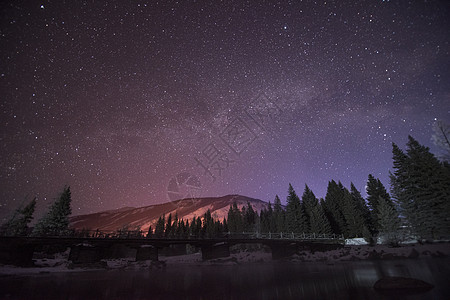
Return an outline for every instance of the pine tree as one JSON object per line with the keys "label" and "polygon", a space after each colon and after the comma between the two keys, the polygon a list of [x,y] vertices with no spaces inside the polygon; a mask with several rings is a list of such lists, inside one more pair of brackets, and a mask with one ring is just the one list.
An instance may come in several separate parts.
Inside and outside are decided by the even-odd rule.
{"label": "pine tree", "polygon": [[244,227],[244,231],[249,232],[254,232],[257,221],[258,216],[257,214],[250,203],[248,202],[247,201],[247,206],[245,210],[242,211]]}
{"label": "pine tree", "polygon": [[233,206],[231,203],[228,211],[227,218],[228,227],[230,232],[235,232],[236,224],[236,218],[234,214]]}
{"label": "pine tree", "polygon": [[337,184],[333,179],[328,185],[324,203],[324,209],[328,220],[329,220],[332,232],[336,234],[343,234],[347,237],[347,227],[345,219],[343,213],[342,209],[344,205],[344,199],[343,191],[341,183]]}
{"label": "pine tree", "polygon": [[243,224],[243,219],[242,214],[238,207],[236,202],[234,202],[230,207],[228,213],[228,220],[227,218],[228,223],[228,227],[230,232],[234,232],[234,233],[238,232],[242,232],[244,231]]}
{"label": "pine tree", "polygon": [[302,197],[302,204],[306,217],[307,228],[312,232],[314,232],[311,227],[312,222],[314,222],[313,217],[313,211],[315,207],[319,204],[317,199],[314,194],[306,184],[305,187]]}
{"label": "pine tree", "polygon": [[154,234],[155,238],[160,238],[164,237],[165,227],[165,216],[163,213],[163,216],[160,216],[156,224],[155,228],[155,232]]}
{"label": "pine tree", "polygon": [[217,233],[216,226],[211,214],[210,210],[208,209],[205,213],[203,217],[203,220],[201,232],[201,236],[204,237],[210,238],[214,237]]}
{"label": "pine tree", "polygon": [[378,222],[378,208],[379,204],[378,202],[381,197],[390,205],[394,207],[390,196],[386,189],[379,179],[376,179],[373,175],[369,174],[367,184],[367,192],[368,196],[367,199],[368,205],[371,211],[371,225],[372,225],[371,229],[374,234],[378,233],[380,226]]}
{"label": "pine tree", "polygon": [[190,238],[191,233],[189,220],[186,220],[185,225],[185,227],[184,225],[185,229],[183,237],[186,238]]}
{"label": "pine tree", "polygon": [[169,237],[171,235],[172,229],[172,217],[171,213],[170,213],[167,219],[167,223],[166,224],[164,233],[164,237]]}
{"label": "pine tree", "polygon": [[400,207],[400,212],[406,219],[409,226],[415,234],[422,238],[431,238],[448,237],[450,233],[450,190],[450,169],[446,163],[441,163],[433,154],[429,152],[429,148],[421,145],[409,135],[409,140],[407,144],[407,153],[405,154],[397,145],[393,144],[394,174],[391,174],[391,180],[392,192]]}
{"label": "pine tree", "polygon": [[33,214],[35,210],[36,202],[36,196],[29,204],[24,207],[21,207],[16,210],[11,219],[1,226],[0,232],[4,235],[9,236],[22,236],[27,235],[28,229],[28,225],[33,218]]}
{"label": "pine tree", "polygon": [[116,230],[116,236],[118,236],[120,238],[125,238],[129,237],[130,230],[130,226],[129,223],[124,223],[120,228]]}
{"label": "pine tree", "polygon": [[285,215],[285,211],[284,211],[279,198],[278,195],[276,195],[274,203],[273,221],[274,225],[274,229],[273,231],[277,233],[285,232],[286,230]]}
{"label": "pine tree", "polygon": [[69,225],[69,217],[71,213],[71,196],[70,187],[66,187],[58,200],[56,200],[50,208],[49,212],[37,223],[33,231],[33,234],[38,236],[47,235],[60,235],[67,234]]}
{"label": "pine tree", "polygon": [[359,208],[360,203],[352,195],[346,187],[342,187],[343,197],[343,201],[342,212],[345,220],[346,226],[346,230],[345,230],[347,238],[362,237],[363,235],[363,228],[365,224],[364,221],[363,212]]}
{"label": "pine tree", "polygon": [[310,230],[312,233],[321,234],[331,234],[331,228],[328,220],[325,215],[325,213],[321,204],[317,203],[311,210],[310,221]]}
{"label": "pine tree", "polygon": [[371,228],[371,218],[370,211],[364,199],[361,195],[361,194],[356,188],[352,182],[350,192],[357,209],[361,214],[363,218],[364,222],[364,226],[367,229]]}
{"label": "pine tree", "polygon": [[383,198],[380,197],[378,201],[379,205],[378,210],[378,224],[380,224],[380,236],[386,241],[384,242],[393,245],[398,245],[400,237],[399,234],[400,224],[400,220],[397,212],[393,206],[387,201]]}
{"label": "pine tree", "polygon": [[183,220],[184,219],[179,220],[178,219],[177,214],[174,218],[178,220],[177,223],[175,232],[174,237],[177,238],[182,238],[184,237],[185,229],[185,224]]}
{"label": "pine tree", "polygon": [[229,232],[229,230],[228,223],[226,218],[223,218],[223,223],[222,221],[223,227],[223,232]]}
{"label": "pine tree", "polygon": [[202,221],[200,217],[197,217],[195,220],[194,224],[193,222],[194,228],[194,236],[198,238],[201,238],[202,228]]}
{"label": "pine tree", "polygon": [[299,198],[296,193],[291,184],[289,184],[286,209],[286,227],[288,232],[297,233],[301,233],[307,231],[307,227],[306,220],[302,206]]}
{"label": "pine tree", "polygon": [[269,201],[268,207],[267,210],[268,228],[268,232],[276,232],[274,218],[273,214],[274,214],[271,202]]}
{"label": "pine tree", "polygon": [[261,224],[260,232],[270,232],[270,220],[268,216],[268,211],[266,208],[262,208],[260,214],[260,226]]}
{"label": "pine tree", "polygon": [[147,238],[152,238],[153,236],[153,229],[151,225],[150,226],[147,232]]}
{"label": "pine tree", "polygon": [[173,219],[171,231],[169,235],[169,237],[173,238],[177,236],[178,233],[179,235],[179,231],[178,227],[179,223],[178,216],[177,212],[175,212],[175,215]]}
{"label": "pine tree", "polygon": [[275,225],[272,206],[270,200],[267,207],[268,208],[263,208],[260,213],[259,217],[260,221],[260,232],[264,232],[266,233],[270,232],[274,232]]}
{"label": "pine tree", "polygon": [[434,133],[432,137],[434,144],[440,148],[442,152],[440,158],[448,163],[450,162],[450,124],[447,124],[441,121],[439,121],[434,124],[433,129]]}

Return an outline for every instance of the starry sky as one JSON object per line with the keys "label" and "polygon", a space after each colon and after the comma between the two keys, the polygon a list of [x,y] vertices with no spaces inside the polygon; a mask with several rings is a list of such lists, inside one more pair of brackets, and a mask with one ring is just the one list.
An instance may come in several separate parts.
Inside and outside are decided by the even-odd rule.
{"label": "starry sky", "polygon": [[306,182],[318,197],[324,197],[329,179],[341,180],[348,188],[351,181],[363,193],[368,174],[372,174],[388,186],[388,172],[392,168],[391,149],[392,141],[404,148],[408,134],[436,151],[431,141],[433,123],[437,120],[450,121],[450,4],[446,1],[423,0],[303,1],[10,1],[1,1],[0,38],[0,154],[0,218],[7,216],[21,204],[36,195],[38,199],[37,216],[41,215],[67,184],[71,186],[73,215],[131,206],[136,207],[165,202],[186,196],[198,197],[239,194],[271,202],[277,193],[284,202],[290,182],[300,195]]}

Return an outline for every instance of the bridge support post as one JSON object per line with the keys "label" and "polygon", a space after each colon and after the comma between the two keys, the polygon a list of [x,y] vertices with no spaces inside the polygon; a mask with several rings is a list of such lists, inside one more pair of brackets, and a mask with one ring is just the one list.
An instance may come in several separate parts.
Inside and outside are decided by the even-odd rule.
{"label": "bridge support post", "polygon": [[142,261],[147,260],[158,261],[158,248],[154,246],[150,245],[142,245],[141,247],[137,248],[136,257],[136,261]]}
{"label": "bridge support post", "polygon": [[0,246],[0,263],[8,265],[9,264],[17,266],[26,267],[33,266],[33,259],[34,245],[30,244],[20,243],[13,243],[15,242],[10,243],[1,241]]}
{"label": "bridge support post", "polygon": [[202,258],[203,260],[216,259],[216,258],[229,257],[230,255],[229,244],[225,243],[218,243],[216,244],[203,245],[201,246]]}
{"label": "bridge support post", "polygon": [[71,263],[77,264],[90,263],[94,263],[98,262],[102,259],[102,255],[101,249],[98,248],[93,246],[79,245],[75,245],[71,247],[69,256],[69,260],[73,262]]}

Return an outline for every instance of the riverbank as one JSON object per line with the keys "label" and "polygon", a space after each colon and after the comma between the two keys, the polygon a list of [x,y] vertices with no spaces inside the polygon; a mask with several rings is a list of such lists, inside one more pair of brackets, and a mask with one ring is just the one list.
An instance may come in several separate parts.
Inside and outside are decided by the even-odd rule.
{"label": "riverbank", "polygon": [[[74,272],[99,270],[160,268],[181,265],[234,265],[258,263],[268,263],[273,261],[271,253],[269,249],[262,247],[249,250],[244,247],[234,246],[229,257],[203,261],[201,253],[197,253],[175,256],[160,256],[159,262],[147,261],[135,261],[133,257],[109,260],[103,260],[99,263],[87,265],[75,265],[68,261],[69,252],[59,253],[52,258],[40,258],[34,260],[36,266],[27,268],[5,265],[0,265],[0,275],[29,274],[49,273],[58,272]],[[322,252],[300,251],[289,257],[282,260],[293,263],[314,262],[323,262],[331,264],[336,262],[370,260],[389,260],[412,259],[430,258],[439,257],[450,257],[450,243],[446,242],[444,243],[422,244],[410,244],[397,247],[393,247],[382,245],[371,246],[365,245],[358,245],[346,246],[339,249]]]}
{"label": "riverbank", "polygon": [[[138,300],[149,299],[232,299],[236,300],[261,299],[331,299],[335,300],[348,299],[380,300],[391,299],[413,300],[447,299],[450,292],[448,282],[450,271],[450,258],[435,258],[423,255],[415,259],[404,258],[395,260],[386,259],[350,261],[304,262],[292,262],[288,260],[248,263],[238,263],[230,264],[230,261],[215,262],[211,261],[191,264],[172,263],[170,258],[161,258],[165,263],[138,262],[130,262],[119,268],[105,269],[78,268],[61,273],[51,272],[40,272],[43,274],[16,274],[0,276],[0,299],[84,299],[134,299]],[[395,296],[386,296],[384,292],[374,288],[376,283],[394,277],[411,278],[424,281],[434,286],[431,290],[414,292],[408,291],[395,292]],[[248,262],[253,254],[245,255]]]}
{"label": "riverbank", "polygon": [[[384,245],[369,246],[367,245],[358,245],[346,246],[340,249],[333,250],[322,252],[301,251],[283,260],[293,262],[326,262],[372,260],[409,259],[441,257],[450,257],[450,242],[443,243],[423,244],[412,244],[402,245],[398,247],[392,247]],[[202,261],[200,254],[196,254],[168,257],[162,257],[161,260],[170,265],[175,264],[229,264],[256,263],[273,261],[270,250],[259,249],[255,251],[248,251],[244,250],[238,251],[232,251],[230,257],[217,259],[208,261]]]}

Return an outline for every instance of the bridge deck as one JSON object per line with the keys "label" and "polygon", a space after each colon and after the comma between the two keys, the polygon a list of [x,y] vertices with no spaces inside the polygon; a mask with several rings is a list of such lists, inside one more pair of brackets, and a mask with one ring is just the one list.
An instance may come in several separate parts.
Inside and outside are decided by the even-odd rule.
{"label": "bridge deck", "polygon": [[96,235],[81,236],[52,236],[30,237],[10,237],[0,236],[0,241],[5,242],[13,242],[21,244],[73,244],[77,243],[100,244],[127,244],[164,246],[178,244],[186,244],[199,245],[223,243],[232,244],[272,244],[299,243],[338,244],[343,244],[345,240],[342,235],[321,235],[311,234],[279,233],[269,233],[265,234],[255,233],[229,233],[222,237],[206,238],[191,237],[189,238],[153,238],[126,236],[122,237],[101,235],[97,233]]}

